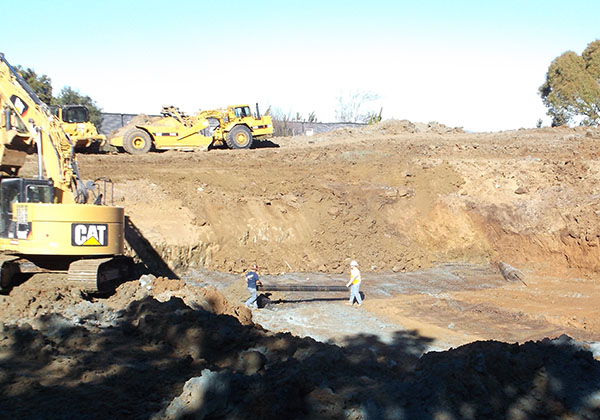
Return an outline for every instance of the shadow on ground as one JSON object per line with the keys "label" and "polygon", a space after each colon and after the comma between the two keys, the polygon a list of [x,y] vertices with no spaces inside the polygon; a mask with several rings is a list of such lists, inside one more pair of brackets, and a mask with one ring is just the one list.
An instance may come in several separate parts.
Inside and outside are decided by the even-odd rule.
{"label": "shadow on ground", "polygon": [[259,299],[258,304],[260,308],[267,307],[271,305],[277,305],[293,303],[325,302],[342,301],[348,301],[348,298],[344,297],[304,297],[295,299],[285,298],[278,299],[274,300],[269,298],[268,293],[259,295]]}
{"label": "shadow on ground", "polygon": [[537,419],[598,418],[600,414],[600,363],[567,337],[522,345],[493,342],[478,342],[445,352],[421,354],[431,341],[413,331],[398,331],[391,344],[382,343],[374,334],[349,337],[344,348],[284,333],[273,334],[253,325],[243,326],[233,317],[190,308],[176,297],[163,304],[149,297],[133,303],[113,317],[110,326],[94,327],[94,314],[76,324],[58,315],[45,316],[36,330],[28,326],[3,325],[0,334],[0,418],[88,419],[347,419]]}
{"label": "shadow on ground", "polygon": [[137,268],[137,275],[151,273],[157,276],[163,276],[172,279],[180,278],[175,274],[142,233],[133,222],[130,217],[125,216],[124,225],[124,234],[126,242],[135,254],[141,261],[141,266]]}
{"label": "shadow on ground", "polygon": [[[300,297],[295,298],[291,298],[285,297],[277,299],[271,299],[272,293],[266,292],[258,295],[257,303],[259,308],[263,308],[268,307],[272,305],[279,305],[297,303],[325,302],[346,301],[350,300],[346,297],[337,296],[333,297],[319,296],[309,296],[305,293]],[[360,292],[361,299],[364,301],[365,299],[365,294],[362,292]],[[358,302],[354,301],[355,305]]]}
{"label": "shadow on ground", "polygon": [[[281,146],[269,139],[260,140],[254,139],[254,140],[250,148],[251,149],[275,148],[279,148]],[[227,145],[223,143],[224,144],[212,145],[209,148],[209,150],[231,150]]]}

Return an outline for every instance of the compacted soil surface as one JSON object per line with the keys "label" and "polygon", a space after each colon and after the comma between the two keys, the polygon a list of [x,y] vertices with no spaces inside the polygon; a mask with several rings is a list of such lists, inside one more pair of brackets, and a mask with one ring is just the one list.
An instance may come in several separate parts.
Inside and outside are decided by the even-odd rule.
{"label": "compacted soil surface", "polygon": [[[125,207],[127,251],[137,261],[137,273],[108,296],[86,296],[66,283],[64,274],[42,273],[29,276],[0,299],[0,417],[5,418],[76,419],[248,419],[252,418],[353,419],[595,419],[600,417],[600,165],[600,130],[551,128],[490,133],[467,133],[435,123],[423,124],[391,120],[368,127],[338,130],[319,135],[257,141],[251,150],[172,151],[134,156],[122,153],[78,154],[79,167],[84,179],[110,178],[115,186],[105,191],[114,204]],[[347,305],[348,292],[268,291],[271,285],[345,286],[351,259],[360,262],[364,305]],[[248,296],[243,275],[251,263],[257,263],[265,288],[260,291],[260,309],[250,310],[243,305]],[[36,156],[31,156],[20,175],[36,175]]]}

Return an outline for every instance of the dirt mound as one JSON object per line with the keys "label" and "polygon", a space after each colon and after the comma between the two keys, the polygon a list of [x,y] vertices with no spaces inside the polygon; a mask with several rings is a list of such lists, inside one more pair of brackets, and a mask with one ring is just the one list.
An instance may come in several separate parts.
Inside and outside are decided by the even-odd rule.
{"label": "dirt mound", "polygon": [[[74,322],[57,313],[41,316],[36,327],[4,323],[0,328],[0,414],[6,418],[33,418],[42,416],[47,419],[82,418],[124,418],[180,419],[185,418],[278,419],[457,418],[472,419],[537,418],[541,419],[596,418],[600,415],[600,364],[581,345],[566,338],[515,345],[493,342],[480,342],[447,352],[430,353],[419,359],[425,340],[411,333],[398,333],[393,344],[383,344],[374,336],[357,336],[344,348],[284,334],[273,334],[253,325],[243,325],[234,317],[188,306],[179,298],[173,297],[162,303],[149,295],[113,313],[110,327],[99,328],[92,312]],[[174,292],[176,288],[159,280],[154,285],[164,293]]]}
{"label": "dirt mound", "polygon": [[407,134],[451,134],[464,133],[463,127],[450,127],[434,121],[427,123],[412,122],[408,120],[402,120],[390,119],[371,125],[351,127],[345,127],[323,133],[315,137],[316,141],[321,141],[325,139],[329,141],[341,138],[347,139],[350,138],[361,138],[366,139],[381,135],[392,136]]}
{"label": "dirt mound", "polygon": [[[478,342],[443,353],[428,353],[421,358],[415,373],[418,380],[413,391],[415,396],[420,396],[421,401],[416,404],[415,414],[424,412],[423,408],[439,404],[436,410],[451,414],[448,418],[487,418],[491,419],[544,418],[593,418],[600,414],[600,397],[596,390],[600,382],[599,369],[600,365],[584,347],[574,342],[565,335],[555,340],[546,339],[540,342],[530,342],[520,345],[495,342]],[[584,405],[580,406],[582,389]],[[434,415],[434,410],[424,410]]]}
{"label": "dirt mound", "polygon": [[174,297],[181,298],[190,308],[199,308],[219,314],[231,315],[244,325],[252,324],[252,316],[250,310],[240,303],[230,304],[221,293],[217,291],[215,287],[197,287],[188,285],[184,281],[146,275],[137,280],[127,282],[119,286],[113,295],[105,299],[92,299],[84,300],[79,290],[73,288],[62,278],[57,275],[40,274],[12,289],[9,296],[0,295],[0,302],[4,322],[13,322],[19,325],[26,323],[35,323],[41,317],[59,313],[68,318],[73,320],[85,318],[92,312],[100,319],[108,309],[117,311],[136,301],[149,297],[154,298],[162,302],[167,301]]}
{"label": "dirt mound", "polygon": [[37,275],[12,290],[9,296],[5,295],[0,295],[0,303],[2,310],[2,318],[4,322],[15,322],[19,324],[26,322],[31,322],[32,319],[52,313],[62,313],[74,307],[81,302],[81,294],[67,286],[63,280],[57,280],[58,276]]}
{"label": "dirt mound", "polygon": [[134,117],[124,126],[118,129],[111,132],[107,137],[108,140],[115,137],[122,136],[128,131],[133,128],[137,125],[144,125],[153,123],[161,119],[161,117],[151,117],[145,114],[139,114]]}
{"label": "dirt mound", "polygon": [[197,287],[188,285],[182,280],[176,280],[150,275],[144,275],[137,281],[125,283],[117,288],[115,294],[106,300],[105,304],[115,309],[122,308],[131,302],[148,297],[152,297],[161,302],[167,301],[174,297],[182,299],[186,305],[192,308],[199,308],[221,314],[234,316],[243,325],[252,324],[252,316],[250,310],[241,304],[232,305],[213,287]]}
{"label": "dirt mound", "polygon": [[408,120],[393,120],[385,120],[379,123],[364,128],[365,134],[373,134],[377,133],[391,135],[396,135],[404,133],[430,133],[443,134],[464,133],[463,127],[449,127],[443,124],[434,121],[427,123],[414,123]]}

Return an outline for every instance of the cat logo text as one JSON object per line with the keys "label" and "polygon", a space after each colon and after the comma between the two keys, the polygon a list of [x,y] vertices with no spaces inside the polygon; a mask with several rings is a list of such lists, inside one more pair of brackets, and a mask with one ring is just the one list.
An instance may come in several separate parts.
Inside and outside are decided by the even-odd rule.
{"label": "cat logo text", "polygon": [[108,229],[107,224],[72,224],[72,231],[71,240],[72,246],[107,246],[108,242]]}

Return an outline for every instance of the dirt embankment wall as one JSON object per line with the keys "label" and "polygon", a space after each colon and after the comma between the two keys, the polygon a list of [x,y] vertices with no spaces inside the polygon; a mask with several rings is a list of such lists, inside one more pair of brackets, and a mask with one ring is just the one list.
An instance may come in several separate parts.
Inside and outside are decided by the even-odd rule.
{"label": "dirt embankment wall", "polygon": [[116,184],[115,197],[147,241],[174,271],[194,266],[239,273],[256,260],[266,272],[308,271],[343,272],[349,259],[358,259],[365,270],[413,270],[440,262],[457,261],[487,264],[502,260],[522,268],[551,273],[576,270],[582,273],[597,273],[600,268],[598,179],[599,170],[597,145],[600,139],[597,131],[578,129],[547,129],[478,134],[469,134],[440,125],[417,125],[404,121],[393,121],[359,129],[349,128],[310,137],[277,138],[277,147],[260,147],[246,151],[216,149],[206,152],[171,152],[132,156],[124,154],[79,157],[84,175],[89,178],[110,174]]}

